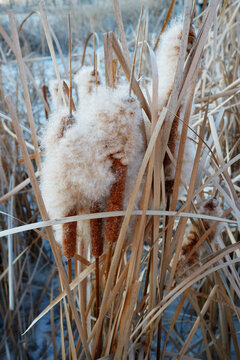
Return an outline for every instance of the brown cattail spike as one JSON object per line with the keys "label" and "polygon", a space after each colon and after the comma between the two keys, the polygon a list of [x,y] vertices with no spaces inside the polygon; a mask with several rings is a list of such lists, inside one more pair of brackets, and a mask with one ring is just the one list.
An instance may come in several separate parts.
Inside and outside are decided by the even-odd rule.
{"label": "brown cattail spike", "polygon": [[[179,114],[180,116],[182,106],[180,104],[177,114],[174,119],[172,125],[171,131],[168,143],[168,146],[172,155],[174,155],[176,150],[176,141],[179,135],[178,133],[179,119]],[[172,192],[173,191],[174,179],[167,179],[165,183],[165,189],[167,194],[170,195]],[[169,166],[171,165],[171,161],[168,155],[169,154],[166,154],[164,160],[164,167],[166,170],[167,166]]]}
{"label": "brown cattail spike", "polygon": [[[123,165],[119,159],[113,159],[112,170],[114,174],[116,174],[117,181],[111,186],[110,194],[107,205],[107,212],[114,211],[121,211],[123,208],[123,203],[125,187],[127,170],[127,166]],[[105,235],[108,242],[112,243],[116,242],[118,237],[121,221],[121,217],[112,217],[106,219],[105,226]]]}
{"label": "brown cattail spike", "polygon": [[[42,86],[42,91],[44,99],[48,105],[49,106],[48,100],[47,97],[49,91],[47,86],[45,85]],[[48,118],[48,111],[45,107],[45,115],[47,121]]]}
{"label": "brown cattail spike", "polygon": [[61,139],[65,134],[66,130],[72,126],[75,121],[75,119],[73,115],[69,115],[64,117],[61,119],[61,126],[58,134],[58,138]]}
{"label": "brown cattail spike", "polygon": [[[63,252],[67,259],[71,259],[75,255],[76,251],[77,230],[77,222],[72,222],[64,224],[63,225],[63,237],[62,241],[63,245]],[[71,210],[73,211],[69,212],[67,216],[73,216],[77,215],[77,214],[76,210]]]}
{"label": "brown cattail spike", "polygon": [[[177,266],[178,272],[179,272],[179,276],[183,277],[190,274],[190,273],[198,268],[200,264],[199,262],[202,255],[204,251],[204,246],[202,245],[199,246],[194,253],[193,252],[189,258],[190,253],[201,237],[198,230],[195,226],[191,226],[185,238],[184,239],[180,255],[180,260]],[[214,196],[202,204],[200,208],[200,211],[208,215],[221,216],[222,212],[217,199]],[[208,239],[212,242],[215,240],[216,236],[221,230],[221,225],[219,225],[208,235]],[[214,224],[214,220],[202,219],[202,222],[204,226],[205,230],[207,230]]]}
{"label": "brown cattail spike", "polygon": [[[92,219],[91,218],[90,223],[91,242],[92,254],[93,256],[98,257],[102,255],[103,249],[103,244],[104,240],[103,235],[103,219]],[[97,203],[95,203],[91,206],[90,211],[92,213],[97,213],[101,211],[100,205]]]}

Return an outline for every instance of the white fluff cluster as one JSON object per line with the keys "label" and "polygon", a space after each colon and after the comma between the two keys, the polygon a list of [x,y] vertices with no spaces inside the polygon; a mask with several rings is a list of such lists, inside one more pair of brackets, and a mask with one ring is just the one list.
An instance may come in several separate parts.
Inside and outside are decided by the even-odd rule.
{"label": "white fluff cluster", "polygon": [[183,27],[183,24],[181,20],[173,22],[161,36],[159,44],[156,53],[156,58],[158,70],[159,83],[158,92],[158,103],[160,112],[167,103],[173,87],[173,84],[176,72],[178,59],[180,51],[181,40]]}
{"label": "white fluff cluster", "polygon": [[[41,188],[46,207],[51,218],[56,217],[66,216],[74,209],[79,213],[83,211],[88,212],[91,205],[97,202],[104,208],[112,185],[116,179],[112,169],[112,158],[119,158],[121,163],[128,166],[125,197],[125,208],[131,193],[145,150],[145,146],[140,129],[140,125],[143,120],[140,106],[136,98],[127,96],[127,87],[112,89],[99,85],[92,91],[87,93],[87,101],[81,101],[74,116],[75,122],[62,132],[63,119],[68,116],[68,108],[61,107],[50,116],[43,142],[45,149],[45,159],[42,166],[41,183]],[[84,89],[87,83],[86,69],[84,67],[82,77],[86,80],[77,85],[83,88],[78,91],[84,94]],[[57,230],[57,239],[61,244],[61,230]]]}
{"label": "white fluff cluster", "polygon": [[51,80],[49,83],[49,89],[53,106],[54,110],[56,110],[63,106],[63,101],[61,97],[61,94],[59,90],[59,84],[57,80]]}
{"label": "white fluff cluster", "polygon": [[78,98],[81,103],[83,103],[90,94],[96,89],[97,85],[101,85],[101,77],[99,73],[97,73],[97,80],[96,78],[94,70],[89,66],[85,66],[80,69],[80,71],[75,75],[74,79],[74,83],[75,82],[77,86]]}

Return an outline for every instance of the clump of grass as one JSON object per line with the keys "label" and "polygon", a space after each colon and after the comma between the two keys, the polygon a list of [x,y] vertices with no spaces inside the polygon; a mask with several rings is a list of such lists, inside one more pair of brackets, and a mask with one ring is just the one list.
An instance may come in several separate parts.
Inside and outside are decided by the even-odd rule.
{"label": "clump of grass", "polygon": [[[239,4],[233,3],[220,4],[214,0],[198,14],[193,1],[186,3],[174,74],[162,108],[158,107],[162,77],[153,52],[146,45],[136,58],[136,68],[142,62],[141,73],[148,89],[148,81],[154,90],[148,100],[135,77],[131,77],[131,59],[119,13],[116,17],[119,26],[122,49],[112,33],[105,36],[105,64],[110,64],[111,72],[107,66],[108,87],[116,85],[116,89],[106,88],[100,71],[101,83],[81,100],[81,92],[75,115],[76,122],[61,132],[62,138],[51,136],[45,150],[54,142],[64,142],[71,131],[77,145],[67,153],[67,148],[73,141],[64,143],[60,165],[66,160],[66,166],[76,173],[76,190],[66,191],[65,186],[59,191],[60,195],[73,193],[66,211],[52,214],[49,221],[36,179],[45,160],[39,156],[37,138],[31,108],[31,86],[27,87],[26,77],[29,70],[20,53],[14,17],[10,12],[12,41],[0,26],[0,33],[17,58],[23,91],[18,89],[20,97],[24,96],[30,125],[25,121],[19,125],[24,109],[20,112],[9,97],[4,101],[6,87],[2,87],[3,119],[1,137],[1,183],[3,195],[0,200],[5,216],[13,216],[29,224],[23,228],[17,223],[7,224],[3,216],[1,237],[14,235],[14,265],[20,274],[19,281],[13,280],[15,295],[15,311],[8,308],[8,294],[12,285],[3,281],[10,268],[7,258],[7,248],[5,238],[1,243],[0,267],[3,271],[0,280],[2,298],[0,310],[6,330],[0,344],[2,352],[13,354],[16,347],[22,357],[34,354],[32,344],[34,327],[50,311],[51,333],[42,352],[56,358],[87,358],[112,357],[117,359],[138,358],[184,358],[185,354],[192,358],[229,359],[240,354],[238,340],[239,298],[240,294],[238,225],[239,221],[239,142],[235,140],[239,130],[238,113],[239,74],[237,49]],[[145,153],[140,156],[135,147],[116,147],[116,143],[112,144],[116,123],[123,121],[126,126],[134,126],[136,111],[140,122],[144,113],[149,137]],[[82,230],[74,258],[74,272],[69,271],[67,280],[60,249],[54,239],[50,226],[68,227],[73,232]],[[93,176],[83,180],[84,187],[78,199],[76,195],[80,188],[79,180],[85,174],[75,167],[79,160],[87,156],[84,163],[96,170],[99,163],[96,153],[99,130],[104,137],[103,144],[109,144],[103,159],[110,157],[105,178],[99,186],[103,170],[96,175],[96,183],[92,188]],[[103,234],[104,225],[114,243],[109,254],[104,246],[94,259],[90,255],[89,234]],[[197,146],[188,178],[182,171],[189,136]],[[60,80],[45,11],[40,3],[41,19],[51,52],[58,80]],[[166,153],[172,161],[174,172],[172,191],[167,193],[164,170]],[[171,154],[171,133],[174,122],[180,120],[178,154]],[[33,290],[36,283],[34,278],[41,264],[47,273],[37,295]],[[186,237],[195,243],[184,259],[185,264],[180,266]],[[80,147],[84,127],[91,118],[93,124],[84,144]],[[134,101],[125,106],[129,99],[122,95],[128,92],[127,78],[131,83]],[[56,123],[61,125],[62,111],[68,116],[68,108],[61,105],[63,110],[57,109]],[[36,237],[27,248],[25,236],[30,228]],[[196,41],[188,47],[192,21],[196,32]],[[125,90],[120,93],[118,82],[113,80],[118,59],[117,75]],[[75,206],[83,196],[87,203],[75,212]],[[70,174],[63,170],[59,178],[62,182]],[[98,195],[104,192],[107,180],[109,183],[103,201]],[[185,193],[180,195],[179,189],[182,183],[186,185]],[[58,159],[59,150],[52,153],[53,162]],[[135,210],[134,205],[141,195],[139,210]],[[79,228],[70,228],[74,221],[80,222]],[[147,20],[143,14],[140,34]],[[45,199],[47,207],[53,205],[46,194]],[[42,302],[45,296],[50,304],[46,307]],[[31,248],[32,263],[26,255]],[[130,171],[131,165],[136,165],[133,176]],[[123,191],[130,191],[124,202]],[[57,169],[54,163],[47,174]],[[165,36],[162,32],[159,42],[159,47]],[[95,278],[95,268],[98,267],[99,277]],[[141,124],[140,138],[145,133]],[[130,162],[126,150],[133,155]],[[59,287],[56,281],[56,271],[59,276]],[[77,121],[82,125],[77,133]],[[50,197],[56,189],[47,191]],[[28,346],[22,347],[22,337]],[[77,159],[67,158],[74,153]],[[31,294],[25,303],[27,291]],[[139,136],[133,140],[138,145]],[[14,203],[8,202],[14,195]],[[96,196],[92,202],[89,195]],[[49,126],[54,119],[49,117]],[[17,332],[10,326],[14,323]]]}

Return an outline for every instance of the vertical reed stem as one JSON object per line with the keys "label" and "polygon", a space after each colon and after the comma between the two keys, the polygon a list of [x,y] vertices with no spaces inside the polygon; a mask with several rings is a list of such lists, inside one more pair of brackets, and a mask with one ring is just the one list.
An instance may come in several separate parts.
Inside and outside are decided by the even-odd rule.
{"label": "vertical reed stem", "polygon": [[95,259],[95,267],[96,283],[96,318],[98,318],[99,314],[100,297],[100,293],[99,278],[99,257],[96,256]]}
{"label": "vertical reed stem", "polygon": [[[72,263],[71,259],[72,258],[68,259],[68,280],[69,284],[71,283],[72,279]],[[72,329],[72,313],[70,305],[69,307],[69,316],[71,327]],[[69,345],[69,358],[70,360],[72,359],[71,348]]]}
{"label": "vertical reed stem", "polygon": [[69,82],[69,115],[72,115],[72,72],[71,55],[71,30],[70,13],[68,16],[69,34],[69,79],[70,77]]}
{"label": "vertical reed stem", "polygon": [[[99,258],[97,255],[95,258],[95,267],[96,285],[96,318],[97,320],[99,316],[100,302],[100,285],[99,266]],[[98,358],[101,356],[102,344],[102,333],[101,331],[99,338],[96,351],[96,358]]]}

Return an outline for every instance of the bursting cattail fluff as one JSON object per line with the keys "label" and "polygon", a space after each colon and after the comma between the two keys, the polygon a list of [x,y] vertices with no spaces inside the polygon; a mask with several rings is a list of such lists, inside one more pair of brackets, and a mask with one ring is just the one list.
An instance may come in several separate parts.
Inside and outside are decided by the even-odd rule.
{"label": "bursting cattail fluff", "polygon": [[83,66],[75,76],[74,79],[75,83],[76,83],[79,102],[83,102],[94,90],[96,90],[97,86],[101,84],[101,77],[99,73],[95,74],[95,70],[91,69],[93,68],[89,66]]}
{"label": "bursting cattail fluff", "polygon": [[[113,170],[113,163],[117,158],[123,165],[128,167],[126,178],[126,188],[124,198],[125,205],[128,200],[139,168],[144,154],[145,146],[140,129],[142,118],[141,109],[137,100],[132,97],[126,97],[126,88],[122,87],[115,90],[99,85],[96,90],[89,94],[87,103],[81,102],[75,117],[76,121],[62,130],[61,121],[67,114],[67,109],[63,108],[51,115],[43,142],[46,150],[46,156],[43,164],[41,186],[44,199],[50,217],[61,217],[69,214],[90,211],[97,206],[100,211],[104,210],[113,184],[117,181],[117,177]],[[61,243],[61,231],[57,230],[57,240]]]}
{"label": "bursting cattail fluff", "polygon": [[[183,27],[183,22],[178,20],[171,24],[169,28],[162,34],[156,54],[156,58],[158,69],[159,82],[158,95],[158,105],[159,111],[162,111],[163,107],[167,105],[170,96],[173,88],[177,67],[180,49]],[[175,161],[177,161],[178,151],[180,144],[180,138],[182,130],[182,123],[181,119],[184,113],[184,108],[185,106],[184,99],[173,121],[170,135],[168,145]],[[183,159],[181,176],[187,184],[189,183],[195,151],[195,147],[194,142],[188,139],[187,137]],[[164,160],[166,194],[171,194],[175,176],[175,167],[172,163],[167,153]],[[190,29],[187,48],[187,55],[191,49],[195,36],[192,28]],[[180,197],[184,191],[184,187],[180,185],[179,192]],[[188,129],[188,137],[192,137],[192,135]]]}

